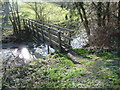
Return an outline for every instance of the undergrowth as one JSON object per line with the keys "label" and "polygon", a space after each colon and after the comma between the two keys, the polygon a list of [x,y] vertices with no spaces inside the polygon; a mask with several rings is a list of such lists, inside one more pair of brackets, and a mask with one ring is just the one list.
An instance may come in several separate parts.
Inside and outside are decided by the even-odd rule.
{"label": "undergrowth", "polygon": [[46,60],[38,59],[27,64],[23,65],[15,66],[11,69],[8,70],[5,74],[3,80],[3,89],[8,88],[120,88],[120,65],[119,56],[117,56],[116,52],[109,52],[105,51],[97,53],[93,53],[91,49],[91,51],[86,49],[75,49],[75,51],[79,53],[80,56],[78,62],[80,62],[80,64],[73,64],[73,62],[65,55],[58,52],[57,52],[52,55],[48,55],[46,58]]}

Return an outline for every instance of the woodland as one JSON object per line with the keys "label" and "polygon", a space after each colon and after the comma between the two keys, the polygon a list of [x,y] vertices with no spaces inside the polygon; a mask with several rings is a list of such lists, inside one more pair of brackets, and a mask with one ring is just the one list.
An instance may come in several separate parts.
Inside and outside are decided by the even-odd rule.
{"label": "woodland", "polygon": [[[16,32],[19,31],[24,27],[24,23],[23,19],[31,19],[31,22],[35,20],[39,22],[44,22],[43,26],[44,25],[51,25],[49,28],[56,26],[56,28],[67,30],[71,30],[74,31],[70,35],[64,31],[65,39],[70,37],[71,43],[68,42],[71,47],[68,51],[63,51],[63,48],[56,50],[53,45],[54,53],[49,53],[43,58],[36,58],[28,63],[16,64],[15,63],[21,62],[19,58],[14,58],[13,63],[10,58],[4,59],[5,55],[1,54],[3,57],[2,69],[3,76],[1,76],[2,89],[14,88],[21,89],[19,88],[32,89],[36,88],[38,89],[67,88],[65,89],[74,88],[101,88],[105,89],[112,88],[117,90],[120,89],[120,1],[116,2],[22,2],[18,1],[14,2],[6,2],[0,1],[0,7],[4,6],[4,14],[0,16],[1,34],[3,38],[1,40],[4,48],[4,44],[15,43],[19,44],[24,44],[28,45],[28,43],[33,43],[33,39],[31,37],[35,33],[31,34],[32,31],[27,31],[25,35]],[[75,47],[76,43],[80,43],[80,46]],[[6,40],[7,39],[3,37],[14,37]],[[62,40],[67,43],[67,40]],[[85,38],[78,38],[82,36]],[[33,53],[37,56],[39,54]],[[29,52],[33,52],[30,49]],[[32,24],[27,23],[31,26]],[[14,23],[16,19],[16,24]],[[5,52],[3,48],[3,52]],[[49,45],[48,48],[49,50]]]}

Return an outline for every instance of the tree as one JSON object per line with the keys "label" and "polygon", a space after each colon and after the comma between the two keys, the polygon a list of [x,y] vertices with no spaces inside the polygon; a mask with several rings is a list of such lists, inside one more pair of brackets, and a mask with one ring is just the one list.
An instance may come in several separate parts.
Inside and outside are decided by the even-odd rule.
{"label": "tree", "polygon": [[43,5],[43,3],[39,3],[35,2],[33,3],[28,3],[30,9],[31,9],[35,12],[35,16],[36,20],[43,21],[43,22],[47,21],[46,18],[46,14],[44,12],[46,6]]}
{"label": "tree", "polygon": [[[68,9],[70,9],[70,12],[71,16],[75,14],[74,13],[76,12],[77,9],[78,18],[79,16],[80,18],[79,22],[80,20],[83,24],[86,30],[88,38],[90,34],[89,22],[87,16],[87,14],[85,10],[85,6],[84,8],[85,4],[82,2],[71,2],[73,3],[68,3],[62,4],[62,7]],[[71,11],[72,11],[72,12],[71,13]]]}
{"label": "tree", "polygon": [[8,25],[9,11],[10,13],[9,7],[10,3],[9,5],[9,0],[6,0],[4,3],[4,13],[5,15],[4,20],[4,24]]}
{"label": "tree", "polygon": [[75,4],[77,9],[83,23],[85,27],[87,34],[88,38],[90,34],[90,31],[88,21],[85,10],[84,5],[84,3],[82,2],[78,2],[76,3]]}
{"label": "tree", "polygon": [[118,26],[120,23],[120,0],[118,3]]}

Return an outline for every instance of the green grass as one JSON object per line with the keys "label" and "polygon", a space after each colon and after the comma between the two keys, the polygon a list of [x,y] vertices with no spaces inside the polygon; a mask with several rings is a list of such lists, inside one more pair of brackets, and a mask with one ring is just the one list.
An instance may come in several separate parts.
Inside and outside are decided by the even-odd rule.
{"label": "green grass", "polygon": [[85,49],[73,49],[76,53],[81,54],[88,54],[92,52]]}
{"label": "green grass", "polygon": [[13,35],[13,31],[9,29],[7,30],[2,32],[2,35],[7,36],[11,35],[12,33]]}
{"label": "green grass", "polygon": [[[96,50],[94,49],[95,50],[79,49],[75,49],[75,53],[76,51],[80,56],[80,63],[85,64],[83,65],[89,69],[87,70],[89,70],[95,74],[93,76],[97,78],[98,79],[102,80],[104,82],[104,86],[107,87],[114,88],[112,87],[116,88],[114,87],[118,88],[119,87],[120,89],[120,72],[119,74],[120,70],[120,61],[119,61],[120,59],[119,52],[115,51],[107,51],[103,49],[102,51],[97,53],[92,53]],[[98,51],[102,49],[97,49]]]}
{"label": "green grass", "polygon": [[[52,24],[57,24],[61,23],[65,21],[65,15],[69,12],[67,10],[63,9],[59,6],[55,4],[51,3],[43,2],[43,4],[42,2],[40,6],[38,3],[38,9],[41,7],[45,9],[39,11],[39,12],[42,11],[42,13],[41,18],[42,16],[45,20],[46,21],[51,23]],[[21,17],[24,18],[30,18],[35,19],[35,13],[32,9],[28,8],[31,7],[27,4],[29,3],[25,3],[21,5]],[[31,4],[31,5],[35,5],[33,4],[35,3]]]}
{"label": "green grass", "polygon": [[[82,64],[73,64],[73,62],[65,55],[58,52],[54,53],[54,55],[48,55],[48,58],[47,56],[46,60],[39,59],[31,62],[22,66],[17,66],[12,69],[12,73],[11,70],[8,70],[9,76],[3,83],[3,87],[5,88],[5,87],[28,88],[94,88],[120,88],[120,72],[120,63],[119,59],[120,59],[114,52],[104,52],[93,54],[89,53],[92,51],[82,49],[78,50],[77,48],[78,53],[80,54],[84,54],[85,57],[79,57],[80,60],[77,61],[81,63]],[[110,58],[105,58],[103,57],[107,57],[105,55],[108,57],[110,56]],[[111,58],[112,54],[114,57]],[[91,57],[89,58],[85,58],[87,57]]]}

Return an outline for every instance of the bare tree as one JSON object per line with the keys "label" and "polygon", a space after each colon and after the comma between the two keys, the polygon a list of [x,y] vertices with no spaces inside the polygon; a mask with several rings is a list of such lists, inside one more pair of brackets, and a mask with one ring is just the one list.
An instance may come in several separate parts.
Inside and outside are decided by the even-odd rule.
{"label": "bare tree", "polygon": [[30,9],[31,9],[35,12],[35,16],[36,20],[44,21],[45,23],[46,19],[46,14],[44,13],[45,7],[43,4],[44,3],[39,3],[35,2],[33,3],[26,3],[28,4]]}
{"label": "bare tree", "polygon": [[4,24],[8,25],[9,13],[10,12],[9,7],[9,0],[6,0],[4,3],[4,16],[5,14],[4,20]]}

